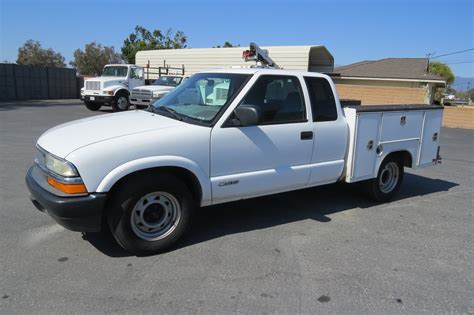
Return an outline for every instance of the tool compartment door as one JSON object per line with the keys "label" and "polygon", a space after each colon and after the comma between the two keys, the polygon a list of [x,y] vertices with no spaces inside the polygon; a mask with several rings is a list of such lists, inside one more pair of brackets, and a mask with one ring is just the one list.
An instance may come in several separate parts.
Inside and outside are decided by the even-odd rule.
{"label": "tool compartment door", "polygon": [[352,166],[351,181],[357,181],[373,177],[374,174],[377,156],[376,149],[378,144],[379,126],[380,128],[382,113],[363,113],[357,115],[356,124],[354,148]]}
{"label": "tool compartment door", "polygon": [[423,134],[422,138],[419,158],[418,165],[420,167],[432,165],[436,161],[438,152],[440,129],[441,131],[442,117],[443,110],[429,110],[425,112]]}
{"label": "tool compartment door", "polygon": [[422,128],[423,124],[424,112],[422,111],[402,111],[398,112],[384,112],[383,115],[382,130],[380,142],[394,141],[398,141],[401,139],[407,140],[408,139],[420,138]]}

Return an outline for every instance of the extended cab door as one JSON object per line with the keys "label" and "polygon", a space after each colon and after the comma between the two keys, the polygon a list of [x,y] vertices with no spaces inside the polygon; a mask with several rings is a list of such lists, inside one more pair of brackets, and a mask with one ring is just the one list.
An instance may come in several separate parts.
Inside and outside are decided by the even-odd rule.
{"label": "extended cab door", "polygon": [[311,105],[312,119],[312,128],[314,135],[314,143],[311,161],[311,173],[308,185],[312,186],[326,184],[335,182],[341,177],[344,167],[349,134],[347,123],[336,95],[335,87],[330,82],[327,77],[319,75],[306,75],[304,79]]}
{"label": "extended cab door", "polygon": [[[213,201],[215,203],[246,198],[303,187],[307,184],[310,173],[309,167],[313,148],[313,124],[308,118],[308,109],[302,88],[303,78],[289,75],[263,75],[252,79],[253,84],[237,106],[246,105],[252,105],[259,108],[263,118],[261,124],[255,126],[237,127],[226,126],[225,122],[214,127],[211,136],[211,178]],[[225,121],[235,118],[232,113]]]}
{"label": "extended cab door", "polygon": [[129,91],[138,86],[143,86],[144,84],[144,77],[143,68],[141,67],[131,67],[130,69],[129,82]]}

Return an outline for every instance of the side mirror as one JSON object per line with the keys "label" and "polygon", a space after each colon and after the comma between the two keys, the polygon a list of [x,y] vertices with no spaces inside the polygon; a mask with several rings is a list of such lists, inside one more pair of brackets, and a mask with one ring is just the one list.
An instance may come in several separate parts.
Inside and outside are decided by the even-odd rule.
{"label": "side mirror", "polygon": [[230,126],[252,126],[259,125],[262,121],[262,116],[259,107],[252,105],[240,105],[234,110],[234,114],[235,118],[230,121]]}

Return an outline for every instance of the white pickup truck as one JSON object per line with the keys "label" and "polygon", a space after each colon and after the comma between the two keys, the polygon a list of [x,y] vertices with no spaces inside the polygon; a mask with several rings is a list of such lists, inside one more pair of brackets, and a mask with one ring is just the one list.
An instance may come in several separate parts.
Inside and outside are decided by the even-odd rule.
{"label": "white pickup truck", "polygon": [[251,68],[221,70],[196,74],[144,111],[139,110],[100,116],[69,122],[49,130],[39,137],[34,165],[28,171],[26,179],[34,204],[68,229],[85,232],[99,231],[105,221],[120,245],[131,253],[144,254],[162,251],[175,243],[190,225],[192,215],[200,207],[343,181],[350,183],[364,181],[367,192],[377,201],[387,201],[396,193],[402,182],[405,167],[418,168],[439,163],[439,136],[443,111],[441,106],[408,105],[404,106],[363,106],[342,108],[331,77],[317,73]]}
{"label": "white pickup truck", "polygon": [[185,81],[185,77],[180,75],[162,75],[161,77],[153,81],[151,85],[146,85],[140,86],[133,88],[130,97],[130,103],[137,108],[141,106],[143,107],[147,107],[157,100],[165,95],[175,88],[180,84]]}
{"label": "white pickup truck", "polygon": [[81,98],[89,110],[96,111],[104,105],[112,106],[114,111],[124,111],[129,109],[130,105],[129,95],[132,89],[138,86],[142,86],[145,84],[143,67],[129,64],[110,64],[105,66],[101,77],[94,78],[85,80],[83,89],[81,89]]}

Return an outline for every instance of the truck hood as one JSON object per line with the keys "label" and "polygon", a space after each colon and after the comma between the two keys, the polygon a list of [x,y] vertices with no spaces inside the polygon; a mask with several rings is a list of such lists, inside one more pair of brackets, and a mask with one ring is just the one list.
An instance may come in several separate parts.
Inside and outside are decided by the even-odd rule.
{"label": "truck hood", "polygon": [[139,110],[113,114],[106,114],[89,118],[80,119],[56,126],[42,134],[38,140],[37,144],[47,151],[59,157],[64,158],[72,152],[82,147],[95,143],[136,133],[144,132],[159,129],[170,128],[185,125],[186,123],[153,113]]}
{"label": "truck hood", "polygon": [[146,91],[161,91],[165,92],[173,90],[175,87],[166,86],[162,85],[150,85],[148,86],[141,86],[133,89],[133,90]]}
{"label": "truck hood", "polygon": [[100,88],[103,89],[111,86],[120,85],[127,82],[127,78],[125,77],[95,77],[97,78],[93,78],[85,80],[84,86],[86,86],[86,82],[92,82],[92,81],[96,82],[100,82]]}

